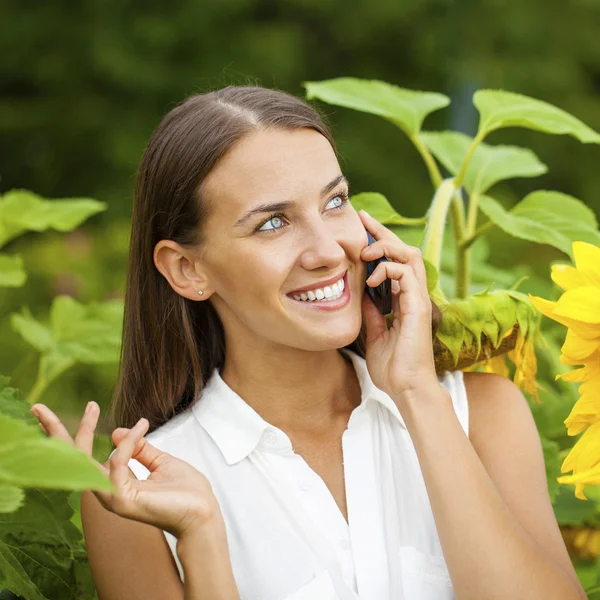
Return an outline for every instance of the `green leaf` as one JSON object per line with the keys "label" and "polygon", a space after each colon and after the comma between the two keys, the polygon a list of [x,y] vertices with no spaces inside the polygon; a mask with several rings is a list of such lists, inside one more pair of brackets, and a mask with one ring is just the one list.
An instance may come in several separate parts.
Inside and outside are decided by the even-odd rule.
{"label": "green leaf", "polygon": [[27,276],[23,266],[23,258],[19,255],[11,255],[0,253],[0,287],[20,287],[25,283]]}
{"label": "green leaf", "polygon": [[19,508],[22,505],[24,497],[24,493],[22,489],[18,487],[0,483],[0,513],[8,513],[13,512]]}
{"label": "green leaf", "polygon": [[123,300],[115,300],[85,305],[68,296],[56,296],[50,311],[50,326],[42,324],[33,317],[27,308],[23,308],[21,313],[12,313],[11,318],[12,326],[26,341],[42,353],[40,365],[40,377],[47,383],[77,362],[88,364],[109,364],[118,362],[120,354],[121,332],[123,317]]}
{"label": "green leaf", "polygon": [[436,287],[438,283],[439,279],[439,273],[437,269],[431,262],[424,258],[423,261],[426,273],[427,283],[427,288],[430,295]]}
{"label": "green leaf", "polygon": [[542,434],[540,437],[543,453],[546,470],[547,482],[549,495],[551,502],[555,501],[558,495],[561,484],[557,483],[557,478],[560,474],[560,467],[562,462],[559,453],[560,449],[559,444],[546,438]]}
{"label": "green leaf", "polygon": [[[9,515],[0,515],[0,562],[3,556],[12,568],[4,569],[0,564],[0,589],[6,587],[16,593],[22,594],[11,581],[17,571],[21,580],[29,583],[30,591],[26,598],[40,598],[68,600],[81,600],[95,597],[93,584],[86,558],[85,548],[81,532],[70,521],[74,510],[67,504],[70,494],[62,491],[35,489],[28,489],[26,493],[25,503],[18,511]],[[33,594],[31,589],[36,590],[38,595]]]}
{"label": "green leaf", "polygon": [[[597,510],[598,506],[597,502],[593,499],[586,501],[578,499],[574,494],[575,485],[559,484],[559,489],[553,502],[555,515],[558,521],[561,525],[572,526],[579,526],[584,525],[593,518]],[[588,493],[589,487],[586,487],[586,497]]]}
{"label": "green leaf", "polygon": [[91,460],[88,456],[75,447],[58,438],[48,438],[39,429],[0,413],[0,483],[24,487],[43,487],[74,490],[91,488],[96,489],[113,490],[112,484]]}
{"label": "green leaf", "polygon": [[27,573],[13,553],[14,547],[12,544],[7,544],[0,540],[0,589],[8,589],[19,597],[25,598],[27,600],[48,600],[40,592],[38,587],[30,578]]}
{"label": "green leaf", "polygon": [[307,99],[315,98],[333,105],[349,108],[383,117],[398,126],[410,136],[416,135],[421,128],[423,121],[427,115],[448,105],[451,100],[446,96],[438,93],[424,92],[401,88],[383,81],[362,79],[349,77],[341,77],[322,81],[301,83],[307,90]]}
{"label": "green leaf", "polygon": [[563,393],[559,395],[555,392],[556,386],[554,382],[550,383],[540,380],[539,382],[545,390],[540,390],[541,404],[531,404],[530,407],[538,430],[540,434],[550,439],[558,439],[566,435],[566,429],[564,422],[570,413],[575,402]]}
{"label": "green leaf", "polygon": [[488,196],[481,196],[479,206],[486,216],[505,232],[515,237],[538,243],[551,245],[559,249],[572,258],[572,241],[580,240],[600,246],[600,235],[595,215],[584,203],[568,195],[551,191],[536,191],[529,195],[509,211],[505,210],[500,203]]}
{"label": "green leaf", "polygon": [[379,193],[373,192],[364,192],[351,196],[350,201],[356,211],[364,210],[381,223],[386,226],[399,225],[413,225],[420,226],[424,225],[426,219],[412,218],[402,217],[391,205],[385,196]]}
{"label": "green leaf", "polygon": [[473,97],[473,102],[480,114],[480,120],[478,136],[482,137],[495,130],[506,127],[524,127],[552,134],[568,134],[585,143],[600,143],[600,134],[590,128],[581,121],[567,112],[548,103],[516,93],[500,90],[478,90]]}
{"label": "green leaf", "polygon": [[[533,177],[541,175],[547,172],[547,166],[541,162],[531,150],[514,146],[499,145],[495,146],[480,143],[472,155],[464,182],[465,188],[472,194],[482,194],[498,182],[517,177]],[[441,132],[424,132],[419,135],[433,154],[452,175],[458,174],[468,151],[474,139],[462,133],[451,131]]]}
{"label": "green leaf", "polygon": [[42,352],[48,351],[54,347],[54,341],[52,337],[52,333],[49,328],[38,322],[32,315],[28,307],[22,307],[22,313],[13,313],[11,316],[11,324],[15,332],[19,333],[24,340],[39,351]]}
{"label": "green leaf", "polygon": [[90,217],[107,209],[107,204],[89,198],[46,200],[30,191],[21,189],[14,189],[0,197],[0,247],[16,237],[27,231],[35,231],[39,232],[51,229],[64,232],[73,230]]}
{"label": "green leaf", "polygon": [[0,413],[13,418],[18,419],[32,425],[38,425],[38,421],[30,411],[30,405],[23,399],[20,391],[15,388],[7,387],[11,378],[0,376]]}

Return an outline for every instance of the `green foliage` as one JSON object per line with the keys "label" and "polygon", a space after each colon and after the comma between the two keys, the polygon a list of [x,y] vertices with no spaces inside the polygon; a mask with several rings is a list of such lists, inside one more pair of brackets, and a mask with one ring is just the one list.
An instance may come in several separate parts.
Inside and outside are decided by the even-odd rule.
{"label": "green foliage", "polygon": [[[66,490],[114,490],[112,484],[88,456],[74,446],[56,437],[49,438],[42,432],[18,390],[8,386],[10,379],[0,375],[0,590],[9,591],[27,600],[93,598],[95,594],[80,529],[71,521],[74,515]],[[48,326],[36,320],[27,306],[10,317],[13,327],[40,355],[39,373],[28,400],[33,404],[58,375],[77,362],[88,364],[116,363],[119,356],[123,305],[120,300],[84,305],[69,296],[57,296],[51,306]],[[23,189],[6,194],[0,201],[0,246],[27,231],[45,231],[50,228],[60,231],[71,231],[89,217],[105,209],[105,204],[88,199],[47,201]],[[0,284],[16,288],[26,281],[22,258],[0,255]]]}
{"label": "green foliage", "polygon": [[304,82],[307,99],[317,98],[328,103],[365,112],[383,117],[398,126],[409,136],[414,136],[419,132],[426,116],[435,111],[445,107],[450,103],[450,99],[443,94],[403,89],[382,81],[370,80],[364,80],[348,77],[344,77],[318,82]]}
{"label": "green foliage", "polygon": [[480,123],[477,136],[481,138],[498,129],[508,127],[524,127],[552,134],[568,134],[585,143],[600,143],[600,135],[571,114],[548,103],[519,94],[502,90],[479,90],[474,94],[473,101],[480,114]]}
{"label": "green foliage", "polygon": [[578,240],[600,245],[600,235],[595,214],[581,201],[564,193],[545,191],[537,191],[530,194],[509,211],[505,210],[499,202],[488,196],[482,196],[479,201],[481,209],[492,222],[510,235],[533,242],[552,245],[572,258],[572,242]]}
{"label": "green foliage", "polygon": [[24,503],[19,510],[10,514],[0,514],[0,589],[6,588],[28,600],[77,600],[96,597],[88,565],[82,533],[70,520],[73,512],[68,503],[68,494],[64,491],[41,489],[28,489]]}
{"label": "green foliage", "polygon": [[[474,152],[465,176],[464,186],[470,194],[483,194],[499,182],[518,177],[534,177],[546,173],[548,169],[531,150],[514,146],[503,145],[493,146],[481,142]],[[429,149],[451,175],[458,175],[469,149],[473,143],[473,138],[462,133],[453,131],[443,131],[441,132],[424,132],[420,135]]]}
{"label": "green foliage", "polygon": [[59,296],[54,299],[50,312],[50,325],[46,326],[34,319],[25,306],[21,313],[12,314],[12,327],[31,345],[41,353],[40,365],[37,379],[29,398],[31,404],[35,403],[42,392],[57,376],[76,363],[93,364],[114,363],[118,361],[121,341],[121,326],[123,318],[123,302],[119,300],[91,304],[84,306],[69,296]]}

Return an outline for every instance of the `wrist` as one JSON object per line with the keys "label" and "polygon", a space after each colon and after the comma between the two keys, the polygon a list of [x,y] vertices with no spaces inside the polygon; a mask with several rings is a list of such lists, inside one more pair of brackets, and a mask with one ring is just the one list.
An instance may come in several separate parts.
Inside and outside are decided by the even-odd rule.
{"label": "wrist", "polygon": [[452,399],[449,393],[438,381],[429,385],[420,388],[410,389],[394,395],[392,397],[408,427],[417,416],[425,411],[432,411],[435,413],[437,408],[441,405],[452,405]]}

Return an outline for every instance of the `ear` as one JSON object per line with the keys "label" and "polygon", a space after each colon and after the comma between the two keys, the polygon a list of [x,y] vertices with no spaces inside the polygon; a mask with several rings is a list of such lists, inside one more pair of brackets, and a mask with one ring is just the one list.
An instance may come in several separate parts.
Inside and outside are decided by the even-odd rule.
{"label": "ear", "polygon": [[[155,266],[167,280],[174,291],[184,297],[195,301],[207,299],[213,292],[209,279],[202,265],[199,252],[195,250],[186,248],[171,240],[162,240],[154,247],[153,258]],[[197,294],[199,290],[203,291],[202,295]]]}

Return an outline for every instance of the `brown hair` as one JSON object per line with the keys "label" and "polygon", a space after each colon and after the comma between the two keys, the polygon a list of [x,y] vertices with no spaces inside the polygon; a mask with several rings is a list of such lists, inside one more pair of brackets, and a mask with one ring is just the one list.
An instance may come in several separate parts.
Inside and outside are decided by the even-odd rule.
{"label": "brown hair", "polygon": [[[192,96],[180,103],[165,116],[151,136],[138,170],[134,201],[128,266],[120,366],[117,384],[108,416],[114,426],[131,427],[143,416],[148,419],[152,431],[186,408],[197,398],[215,368],[222,368],[225,356],[224,333],[220,318],[210,302],[194,302],[177,294],[153,263],[153,249],[161,239],[170,239],[182,245],[201,245],[203,241],[202,224],[211,209],[202,193],[201,185],[217,161],[244,135],[254,130],[272,127],[285,129],[312,128],[327,138],[336,154],[337,150],[329,128],[316,110],[302,100],[282,91],[254,86],[228,86],[222,89]],[[365,357],[364,327],[354,342],[346,347]],[[433,304],[433,330],[437,328],[440,318],[440,310]]]}

